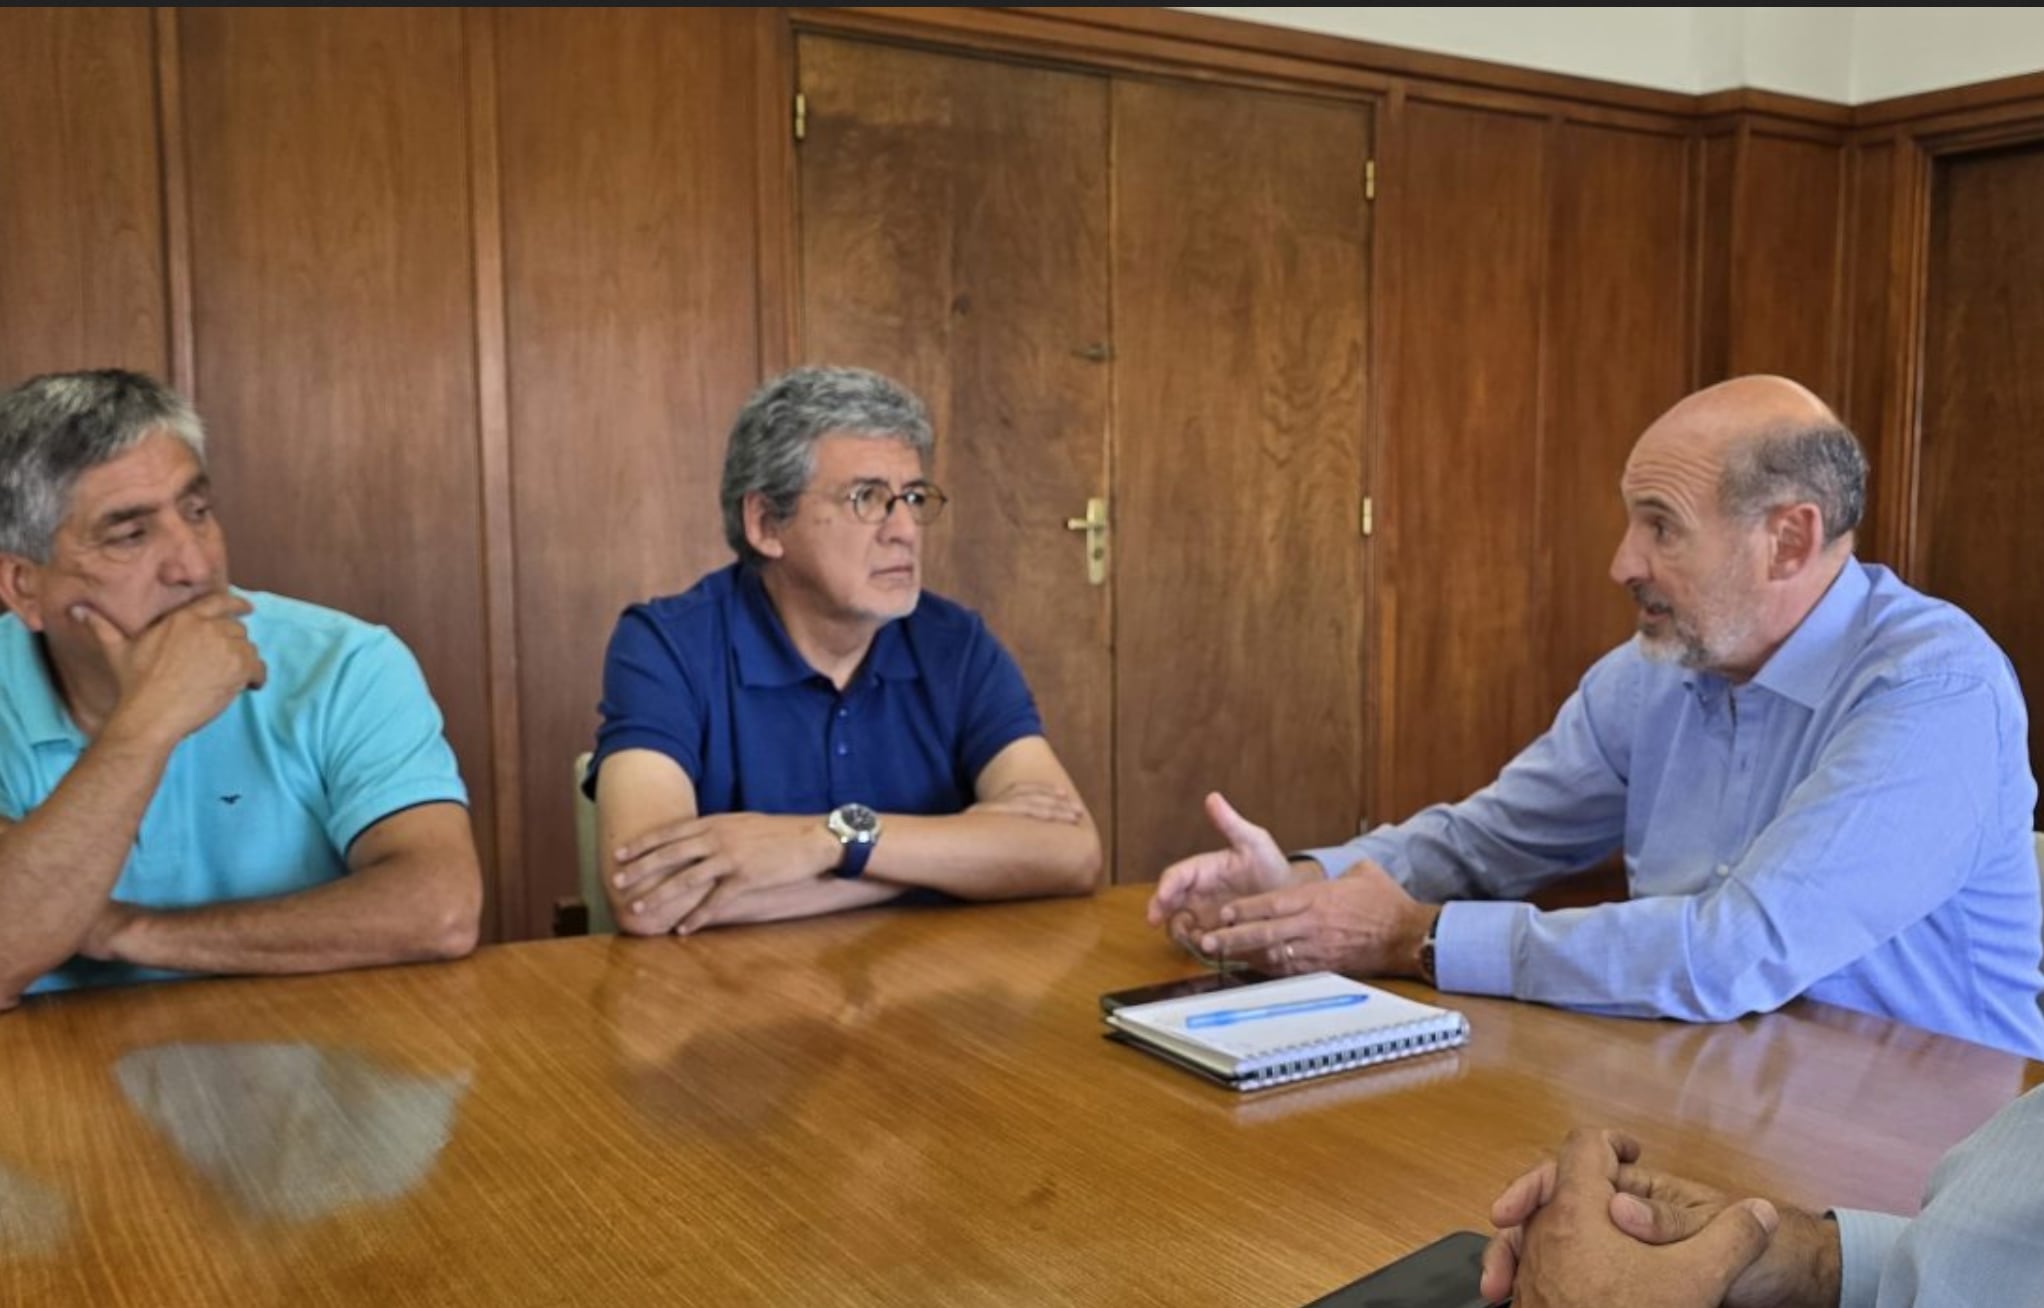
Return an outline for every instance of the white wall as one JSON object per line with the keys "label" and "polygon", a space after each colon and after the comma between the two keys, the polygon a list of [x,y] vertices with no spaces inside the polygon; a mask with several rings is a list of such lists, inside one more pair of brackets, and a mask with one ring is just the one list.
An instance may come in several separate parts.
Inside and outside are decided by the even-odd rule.
{"label": "white wall", "polygon": [[2036,7],[1999,8],[1979,7],[1863,7],[1854,9],[1853,72],[1854,102],[1865,102],[2044,70],[2044,10]]}
{"label": "white wall", "polygon": [[1692,42],[1693,16],[1689,8],[1614,7],[1507,8],[1503,7],[1239,7],[1207,7],[1193,11],[1410,48],[1665,89],[1693,90]]}
{"label": "white wall", "polygon": [[1842,103],[1857,103],[2044,69],[2044,9],[1969,7],[1547,7],[1333,7],[1299,8],[1190,7],[1192,11],[1567,74],[1694,94],[1745,86]]}
{"label": "white wall", "polygon": [[1787,93],[1837,103],[1854,104],[1855,16],[1862,11],[1849,7],[1818,8],[1748,7],[1741,11],[1744,22],[1737,77],[1698,88],[1709,92],[1740,86]]}

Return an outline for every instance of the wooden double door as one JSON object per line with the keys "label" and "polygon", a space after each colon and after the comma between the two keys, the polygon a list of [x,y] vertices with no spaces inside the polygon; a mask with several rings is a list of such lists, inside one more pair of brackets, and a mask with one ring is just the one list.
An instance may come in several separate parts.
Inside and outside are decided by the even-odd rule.
{"label": "wooden double door", "polygon": [[[1058,750],[1101,823],[1117,880],[1149,879],[1171,860],[1215,844],[1200,802],[1213,789],[1290,844],[1337,840],[1355,832],[1365,795],[1366,411],[1369,108],[1356,102],[993,59],[806,33],[798,38],[798,355],[808,361],[869,366],[905,381],[929,404],[938,434],[937,472],[953,507],[927,540],[931,586],[981,611],[1023,665]],[[1089,501],[1101,501],[1107,528],[1086,530]]]}

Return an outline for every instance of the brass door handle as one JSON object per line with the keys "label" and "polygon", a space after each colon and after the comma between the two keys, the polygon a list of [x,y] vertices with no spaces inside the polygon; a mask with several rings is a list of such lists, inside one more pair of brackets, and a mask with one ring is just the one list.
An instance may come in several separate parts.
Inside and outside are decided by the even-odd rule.
{"label": "brass door handle", "polygon": [[1068,518],[1065,525],[1067,530],[1086,533],[1087,570],[1089,583],[1096,586],[1104,585],[1107,577],[1108,549],[1107,541],[1109,526],[1107,502],[1105,498],[1089,498],[1085,518]]}

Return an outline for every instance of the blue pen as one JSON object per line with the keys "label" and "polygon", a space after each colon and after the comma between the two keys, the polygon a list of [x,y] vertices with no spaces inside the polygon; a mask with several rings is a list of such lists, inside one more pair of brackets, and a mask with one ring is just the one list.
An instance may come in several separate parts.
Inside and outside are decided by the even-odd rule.
{"label": "blue pen", "polygon": [[1259,1007],[1218,1010],[1191,1015],[1186,1021],[1187,1029],[1200,1029],[1225,1026],[1272,1017],[1355,1006],[1363,1003],[1369,998],[1367,994],[1353,993],[1277,1003]]}

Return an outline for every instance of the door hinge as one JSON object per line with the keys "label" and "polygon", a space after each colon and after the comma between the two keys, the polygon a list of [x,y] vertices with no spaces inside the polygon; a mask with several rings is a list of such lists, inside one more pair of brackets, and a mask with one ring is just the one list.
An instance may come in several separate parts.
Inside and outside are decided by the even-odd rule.
{"label": "door hinge", "polygon": [[1369,538],[1373,535],[1374,523],[1373,501],[1371,497],[1366,496],[1362,499],[1359,516],[1359,523],[1360,533],[1363,538]]}
{"label": "door hinge", "polygon": [[795,141],[800,142],[806,140],[806,127],[807,111],[806,96],[799,92],[794,96],[793,115],[793,133]]}
{"label": "door hinge", "polygon": [[1365,201],[1374,201],[1376,194],[1376,167],[1374,159],[1366,160],[1364,174]]}

